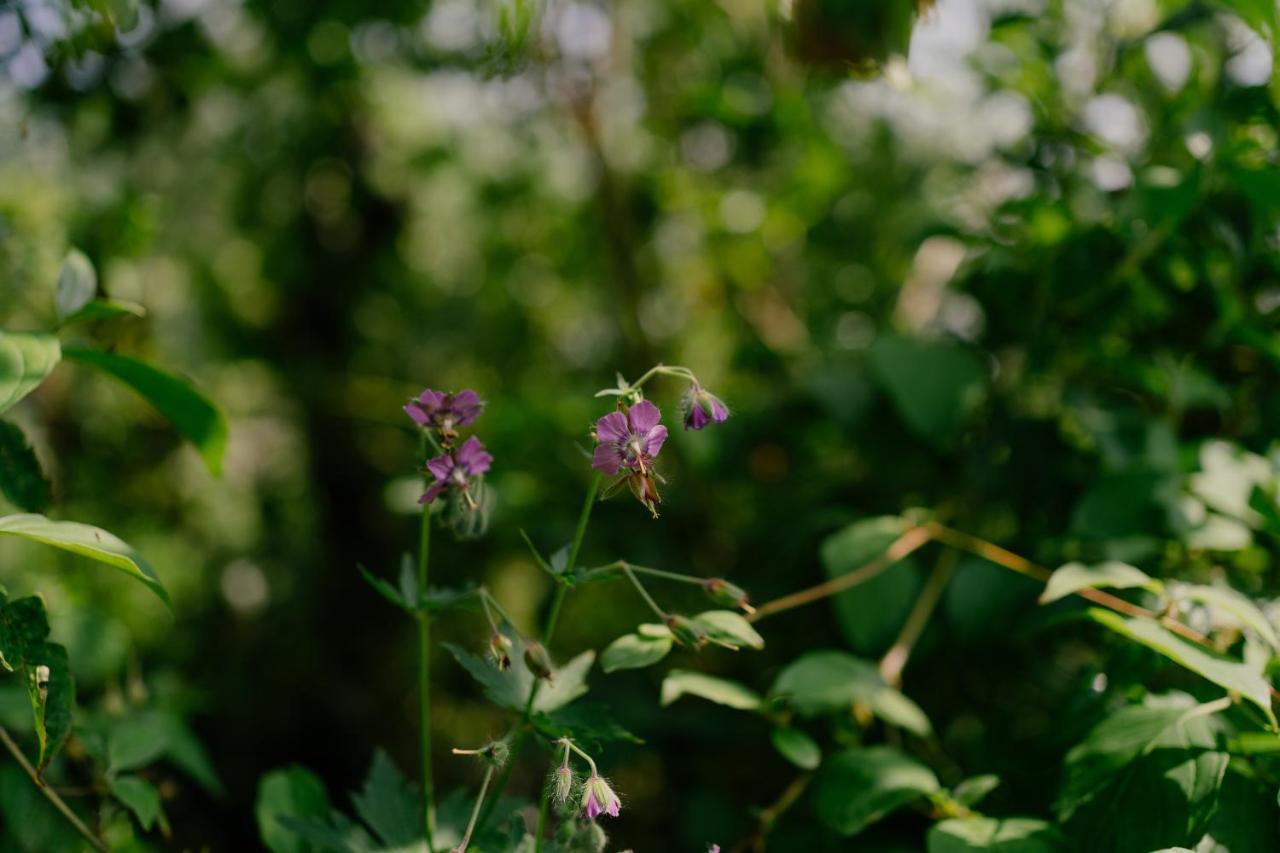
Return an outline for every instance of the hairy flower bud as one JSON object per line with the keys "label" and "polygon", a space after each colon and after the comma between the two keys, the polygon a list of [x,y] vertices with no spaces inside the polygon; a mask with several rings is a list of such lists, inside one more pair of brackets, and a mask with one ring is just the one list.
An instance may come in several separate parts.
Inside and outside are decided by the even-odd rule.
{"label": "hairy flower bud", "polygon": [[490,636],[488,655],[495,667],[501,671],[507,670],[511,665],[510,653],[513,647],[512,641],[500,631],[496,631]]}
{"label": "hairy flower bud", "polygon": [[553,665],[547,649],[540,643],[535,641],[530,641],[525,650],[524,659],[526,665],[536,678],[551,680],[553,671]]}
{"label": "hairy flower bud", "polygon": [[620,800],[609,784],[604,778],[593,772],[584,785],[582,804],[582,808],[586,818],[594,820],[599,814],[606,814],[612,817],[618,817],[620,809]]}
{"label": "hairy flower bud", "polygon": [[706,593],[711,600],[722,606],[739,608],[748,613],[754,612],[754,608],[749,604],[749,597],[744,590],[722,578],[705,579],[702,584]]}
{"label": "hairy flower bud", "polygon": [[506,740],[497,740],[486,745],[481,751],[481,755],[495,767],[500,767],[506,764],[510,757],[510,747]]}
{"label": "hairy flower bud", "polygon": [[705,630],[696,623],[684,616],[677,614],[667,616],[665,623],[677,642],[685,646],[695,649],[700,649],[707,643],[708,639]]}
{"label": "hairy flower bud", "polygon": [[550,783],[552,800],[558,806],[563,806],[569,799],[572,793],[576,779],[571,768],[566,764],[558,767],[553,771]]}

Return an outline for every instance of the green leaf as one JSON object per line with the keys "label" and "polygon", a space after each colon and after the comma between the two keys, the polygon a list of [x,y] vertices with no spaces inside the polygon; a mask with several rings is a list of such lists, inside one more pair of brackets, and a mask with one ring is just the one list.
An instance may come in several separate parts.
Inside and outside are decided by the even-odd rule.
{"label": "green leaf", "polygon": [[1118,561],[1111,561],[1091,566],[1075,562],[1063,565],[1053,572],[1040,599],[1041,605],[1053,602],[1087,588],[1114,588],[1118,589],[1141,588],[1159,590],[1162,585],[1135,567]]}
{"label": "green leaf", "polygon": [[65,647],[47,641],[50,629],[43,601],[37,597],[26,597],[10,601],[0,592],[0,668],[17,674],[26,691],[30,704],[39,747],[37,767],[42,770],[59,750],[71,730],[74,691]]}
{"label": "green leaf", "polygon": [[170,600],[155,571],[132,547],[109,532],[93,526],[76,522],[54,521],[37,514],[20,514],[0,517],[0,536],[10,535],[62,549],[97,561],[122,571],[140,581],[169,606]]}
{"label": "green leaf", "polygon": [[282,818],[324,818],[330,813],[331,807],[323,783],[312,773],[304,768],[295,766],[269,772],[260,780],[256,799],[255,814],[262,843],[273,853],[309,853],[313,848],[294,832],[282,825]]}
{"label": "green leaf", "polygon": [[[486,696],[497,705],[519,713],[523,712],[535,678],[524,662],[524,644],[520,637],[508,635],[512,640],[511,665],[507,670],[501,671],[483,659],[449,643],[444,646],[484,689]],[[554,670],[551,680],[540,688],[531,710],[535,712],[549,713],[567,705],[587,692],[586,676],[594,660],[594,652],[586,651]]]}
{"label": "green leaf", "polygon": [[1274,727],[1275,719],[1270,708],[1270,686],[1260,672],[1244,663],[1216,655],[1183,639],[1151,620],[1126,616],[1097,608],[1090,608],[1087,612],[1090,618],[1168,658],[1178,664],[1227,690],[1236,691],[1259,707]]}
{"label": "green leaf", "polygon": [[216,475],[220,472],[227,441],[228,428],[224,414],[207,398],[186,381],[134,358],[80,346],[67,346],[64,351],[65,357],[101,370],[128,385],[159,411],[188,440],[196,446],[210,471]]}
{"label": "green leaf", "polygon": [[821,650],[805,654],[781,672],[770,690],[770,697],[784,699],[802,716],[810,717],[840,711],[848,711],[854,703],[864,704],[871,712],[885,721],[923,737],[931,734],[931,725],[925,714],[912,700],[886,684],[875,665],[843,652],[832,650]]}
{"label": "green leaf", "polygon": [[820,821],[841,835],[851,836],[893,811],[917,799],[935,794],[941,789],[932,770],[891,747],[878,746],[867,748],[849,748],[833,755],[824,763],[815,782],[813,800],[814,809]]}
{"label": "green leaf", "polygon": [[600,703],[588,701],[577,701],[547,714],[537,713],[531,719],[535,726],[551,739],[568,736],[583,744],[599,744],[618,741],[640,744],[644,741],[619,724],[614,713],[606,706]]}
{"label": "green leaf", "polygon": [[93,298],[97,289],[97,274],[91,262],[83,252],[73,247],[65,257],[58,278],[55,303],[58,317],[64,319],[75,314],[86,306]]}
{"label": "green leaf", "polygon": [[1273,790],[1267,785],[1247,776],[1230,764],[1219,794],[1217,808],[1206,834],[1195,847],[1196,853],[1274,853],[1276,836],[1277,810]]}
{"label": "green leaf", "polygon": [[413,608],[403,596],[402,590],[396,588],[386,581],[375,575],[362,565],[357,563],[357,568],[364,580],[378,593],[390,603],[409,612],[413,612]]}
{"label": "green leaf", "polygon": [[153,785],[138,777],[130,775],[107,777],[109,792],[133,813],[144,830],[150,830],[161,817],[161,804],[159,792]]}
{"label": "green leaf", "polygon": [[820,747],[810,736],[798,729],[787,727],[773,729],[771,740],[775,748],[784,758],[801,769],[812,770],[819,766],[822,756]]}
{"label": "green leaf", "polygon": [[696,696],[723,705],[740,710],[755,711],[762,707],[763,701],[759,695],[739,683],[691,671],[681,670],[672,670],[663,681],[661,689],[661,705],[666,707],[684,695]]}
{"label": "green leaf", "polygon": [[1175,600],[1187,600],[1201,603],[1217,614],[1226,614],[1243,627],[1252,631],[1275,651],[1280,650],[1280,638],[1271,622],[1249,598],[1230,587],[1189,584],[1179,584],[1170,591]]}
{"label": "green leaf", "polygon": [[29,393],[42,382],[59,362],[62,353],[59,340],[51,335],[40,333],[16,333],[0,331],[0,413],[6,411]]}
{"label": "green leaf", "polygon": [[725,610],[714,610],[704,612],[692,617],[692,621],[701,626],[706,632],[708,639],[712,642],[735,650],[743,646],[759,651],[765,647],[764,639],[750,624],[744,617],[737,613]]}
{"label": "green leaf", "polygon": [[146,309],[141,305],[127,301],[108,299],[95,299],[90,301],[74,313],[63,318],[61,322],[63,326],[79,323],[85,323],[117,318],[125,316],[142,317],[146,315]]}
{"label": "green leaf", "polygon": [[[854,651],[867,656],[879,656],[889,648],[912,608],[923,585],[923,576],[917,564],[909,556],[870,580],[833,597],[832,601],[842,630]],[[895,516],[883,516],[858,521],[827,538],[821,546],[821,560],[827,576],[834,579],[860,568],[883,553],[909,526],[905,520]]]}
{"label": "green leaf", "polygon": [[641,668],[655,664],[664,658],[672,650],[673,642],[670,636],[659,638],[648,637],[638,634],[627,634],[617,639],[607,647],[601,655],[601,667],[606,674],[619,670]]}
{"label": "green leaf", "polygon": [[7,421],[0,420],[0,493],[18,508],[26,512],[42,512],[48,505],[51,498],[51,485],[44,475],[36,456],[19,427]]}
{"label": "green leaf", "polygon": [[952,344],[928,342],[894,335],[885,335],[877,338],[868,351],[868,361],[872,375],[889,396],[906,425],[921,439],[942,446],[952,445],[957,433],[984,399],[988,372],[980,356],[970,348]]}
{"label": "green leaf", "polygon": [[1217,724],[1210,714],[1213,706],[1197,705],[1187,697],[1167,697],[1147,705],[1126,707],[1103,720],[1065,758],[1065,778],[1056,808],[1062,821],[1067,821],[1070,836],[1081,849],[1120,853],[1136,850],[1152,850],[1193,844],[1203,835],[1218,803],[1218,794],[1229,759],[1226,753],[1217,749]]}
{"label": "green leaf", "polygon": [[1030,818],[994,818],[974,816],[961,819],[951,819],[940,822],[930,829],[927,838],[927,853],[975,853],[979,851],[997,851],[1001,853],[1051,853],[1065,848],[1062,837],[1054,827],[1044,821]]}
{"label": "green leaf", "polygon": [[353,796],[353,803],[358,815],[388,848],[406,847],[422,839],[422,822],[417,789],[410,785],[384,751],[377,750],[362,790]]}
{"label": "green leaf", "polygon": [[108,769],[113,772],[133,770],[153,763],[166,753],[168,747],[166,732],[154,713],[142,713],[128,717],[112,726],[108,733]]}
{"label": "green leaf", "polygon": [[976,805],[1000,785],[1000,778],[993,774],[984,774],[963,780],[951,792],[952,799],[964,806],[971,807]]}

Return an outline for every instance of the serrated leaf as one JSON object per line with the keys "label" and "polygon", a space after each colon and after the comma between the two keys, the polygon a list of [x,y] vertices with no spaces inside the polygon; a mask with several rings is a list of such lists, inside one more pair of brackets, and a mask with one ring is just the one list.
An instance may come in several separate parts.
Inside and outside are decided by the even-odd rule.
{"label": "serrated leaf", "polygon": [[1155,622],[1137,617],[1130,617],[1091,607],[1087,612],[1089,617],[1114,631],[1147,647],[1219,686],[1239,693],[1260,708],[1274,727],[1276,723],[1270,705],[1270,685],[1259,671],[1241,662],[1216,655],[1179,637]]}
{"label": "serrated leaf", "polygon": [[[535,679],[524,662],[524,643],[519,637],[507,634],[512,641],[511,666],[503,672],[478,656],[451,644],[444,646],[484,689],[486,696],[497,705],[521,713],[523,712]],[[593,651],[586,651],[554,670],[551,681],[542,683],[531,710],[537,712],[549,713],[567,705],[587,692],[586,676],[595,657]]]}
{"label": "serrated leaf", "polygon": [[1049,853],[1065,849],[1064,841],[1056,828],[1044,821],[1030,818],[995,818],[974,816],[969,818],[944,820],[930,829],[927,838],[927,853],[978,853],[983,850],[998,853]]}
{"label": "serrated leaf", "polygon": [[83,309],[93,298],[97,289],[97,274],[89,258],[79,249],[73,248],[67,254],[60,269],[55,298],[57,314],[60,319],[64,319]]}
{"label": "serrated leaf", "polygon": [[417,790],[411,786],[385,752],[379,749],[375,752],[370,770],[361,792],[353,795],[353,802],[357,814],[388,848],[397,848],[407,846],[421,840],[423,828]]}
{"label": "serrated leaf", "polygon": [[736,649],[744,646],[756,650],[762,650],[766,644],[763,638],[740,614],[725,610],[714,610],[704,612],[692,617],[692,621],[701,626],[711,642]]}
{"label": "serrated leaf", "polygon": [[535,714],[532,718],[533,724],[548,737],[553,739],[568,736],[583,744],[600,744],[617,741],[640,744],[644,741],[622,726],[608,707],[600,703],[588,701],[578,701],[547,714]]}
{"label": "serrated leaf", "polygon": [[691,671],[681,670],[672,670],[663,681],[661,689],[661,705],[665,707],[685,695],[696,696],[723,705],[740,710],[755,711],[762,707],[763,701],[759,695],[739,683]]}
{"label": "serrated leaf", "polygon": [[220,472],[228,435],[226,418],[218,407],[187,381],[134,358],[80,346],[68,346],[63,351],[67,358],[100,370],[129,386],[165,417],[199,451],[209,470],[216,475]]}
{"label": "serrated leaf", "polygon": [[19,427],[7,421],[0,420],[0,493],[23,512],[42,512],[48,505],[51,498],[51,485],[44,475],[36,456]]}
{"label": "serrated leaf", "polygon": [[76,522],[55,521],[38,514],[20,514],[0,517],[0,536],[13,536],[47,545],[86,557],[117,569],[139,580],[169,606],[170,600],[155,571],[132,547],[114,535],[100,528]]}
{"label": "serrated leaf", "polygon": [[17,333],[0,331],[0,413],[6,411],[38,386],[60,361],[62,353],[58,339],[51,335],[40,333]]}
{"label": "serrated leaf", "polygon": [[364,580],[380,595],[390,603],[411,613],[413,609],[402,596],[402,591],[393,586],[389,583],[371,572],[362,565],[357,563],[357,568]]}
{"label": "serrated leaf", "polygon": [[1118,561],[1110,561],[1091,566],[1080,563],[1067,563],[1053,572],[1039,600],[1041,604],[1047,604],[1087,588],[1114,588],[1118,589],[1141,588],[1159,590],[1161,583],[1135,567]]}
{"label": "serrated leaf", "polygon": [[130,775],[108,777],[107,782],[110,793],[133,813],[144,830],[150,830],[161,816],[161,803],[159,791],[148,782],[136,776]]}
{"label": "serrated leaf", "polygon": [[830,756],[824,763],[814,784],[813,800],[815,813],[824,824],[841,835],[851,836],[893,811],[921,798],[937,793],[941,788],[932,770],[891,747],[878,746],[869,748],[850,748]]}
{"label": "serrated leaf", "polygon": [[671,651],[673,644],[671,637],[657,638],[648,637],[638,634],[627,634],[615,640],[601,654],[601,668],[606,673],[627,669],[643,668],[659,662]]}
{"label": "serrated leaf", "polygon": [[932,730],[927,716],[913,701],[886,683],[875,665],[843,652],[832,650],[821,650],[806,654],[785,668],[775,681],[770,691],[770,697],[785,700],[802,716],[810,717],[835,712],[849,710],[854,703],[864,704],[871,712],[885,721],[923,737],[929,735]]}
{"label": "serrated leaf", "polygon": [[819,766],[822,757],[821,748],[810,736],[798,729],[787,727],[774,729],[771,735],[771,742],[780,755],[797,767],[807,770],[813,770]]}

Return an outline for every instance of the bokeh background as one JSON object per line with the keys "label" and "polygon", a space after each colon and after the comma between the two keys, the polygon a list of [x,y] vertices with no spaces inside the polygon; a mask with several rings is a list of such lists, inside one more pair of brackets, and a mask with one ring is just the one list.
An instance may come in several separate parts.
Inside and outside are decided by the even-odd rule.
{"label": "bokeh background", "polygon": [[[851,520],[922,507],[1047,564],[1105,555],[1191,576],[1224,572],[1254,594],[1274,590],[1273,543],[1195,496],[1207,477],[1244,478],[1280,427],[1277,117],[1266,4],[1122,0],[941,0],[914,26],[907,55],[877,64],[873,31],[799,27],[792,4],[760,0],[434,0],[159,0],[122,17],[44,0],[0,2],[0,322],[12,330],[50,325],[59,261],[73,244],[95,261],[104,291],[149,310],[92,328],[94,339],[184,372],[228,411],[232,435],[220,479],[148,407],[120,388],[66,366],[15,412],[54,481],[58,515],[111,528],[149,557],[174,595],[176,618],[114,576],[16,543],[0,545],[0,580],[12,591],[43,593],[72,659],[87,714],[152,702],[188,721],[222,784],[202,788],[175,771],[166,790],[173,849],[255,849],[254,794],[264,771],[295,762],[316,770],[341,805],[380,745],[415,775],[414,628],[361,581],[357,562],[389,575],[416,540],[415,436],[399,406],[423,386],[478,389],[489,405],[477,429],[496,457],[490,482],[498,500],[489,535],[473,543],[437,538],[434,581],[452,586],[486,582],[526,629],[537,623],[548,590],[518,531],[552,551],[568,540],[590,472],[580,451],[605,404],[593,392],[658,361],[689,366],[734,409],[727,424],[698,434],[672,430],[662,519],[654,521],[625,494],[598,507],[583,552],[587,565],[618,559],[737,581],[759,602],[823,579],[823,539]],[[943,775],[1002,774],[997,809],[1046,815],[1062,754],[1090,718],[1077,690],[1110,664],[1094,629],[1042,623],[1022,582],[979,564],[962,566],[905,680],[941,734]],[[614,746],[603,759],[627,802],[611,829],[617,849],[672,850],[741,839],[794,775],[769,746],[765,722],[690,699],[658,712],[663,668],[591,678],[594,691],[645,744]],[[727,675],[764,691],[781,665],[806,648],[884,649],[931,556],[895,582],[762,622],[766,651],[675,657],[674,665]],[[442,649],[434,660],[439,787],[477,786],[475,767],[445,753],[503,733],[506,723]],[[647,615],[623,586],[597,586],[569,598],[554,651],[601,648]],[[922,819],[906,813],[858,841],[869,849],[915,849]],[[777,849],[830,850],[800,806],[779,827]],[[474,612],[443,619],[439,638],[478,649],[487,633]],[[536,757],[516,769],[514,790],[536,792],[544,768]],[[652,395],[674,424],[679,386],[657,384]],[[533,17],[521,39],[501,22]]]}

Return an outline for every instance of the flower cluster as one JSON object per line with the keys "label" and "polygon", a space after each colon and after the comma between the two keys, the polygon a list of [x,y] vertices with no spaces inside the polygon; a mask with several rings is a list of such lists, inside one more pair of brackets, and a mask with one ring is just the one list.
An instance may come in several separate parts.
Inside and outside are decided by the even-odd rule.
{"label": "flower cluster", "polygon": [[616,817],[620,814],[621,800],[606,779],[598,773],[594,760],[568,738],[562,738],[556,743],[564,749],[561,763],[552,772],[549,783],[552,800],[560,807],[566,806],[578,788],[577,779],[570,764],[571,753],[577,754],[589,764],[590,772],[578,791],[579,802],[577,807],[587,820],[594,820],[601,815]]}
{"label": "flower cluster", "polygon": [[434,479],[419,500],[428,505],[444,494],[454,499],[451,504],[465,513],[475,514],[481,507],[480,495],[483,475],[490,470],[493,458],[485,449],[479,438],[472,436],[457,446],[458,430],[475,422],[483,410],[483,403],[475,391],[468,389],[455,394],[426,389],[403,407],[406,412],[425,432],[427,438],[439,453],[427,461],[426,470]]}

